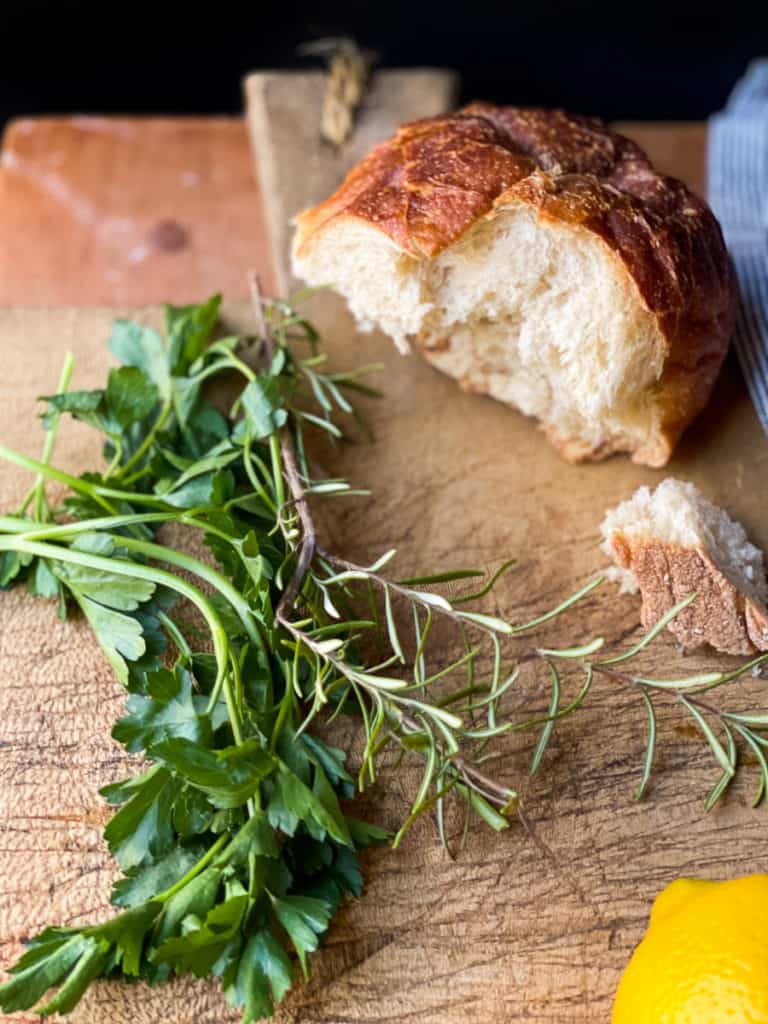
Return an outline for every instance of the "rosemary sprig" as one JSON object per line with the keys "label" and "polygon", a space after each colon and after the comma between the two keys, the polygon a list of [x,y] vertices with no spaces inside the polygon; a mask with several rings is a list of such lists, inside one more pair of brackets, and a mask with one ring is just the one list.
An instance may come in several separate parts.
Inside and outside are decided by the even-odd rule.
{"label": "rosemary sprig", "polygon": [[[465,605],[485,596],[511,561],[478,586],[476,568],[395,581],[384,574],[393,552],[364,567],[319,545],[311,503],[355,494],[347,481],[312,473],[304,433],[322,431],[335,441],[354,408],[349,395],[374,395],[359,373],[327,372],[314,327],[287,302],[264,302],[254,281],[255,336],[213,339],[220,300],[166,310],[166,337],[136,323],[117,321],[108,345],[122,365],[111,371],[103,390],[69,391],[71,360],[67,360],[58,393],[46,398],[44,457],[38,461],[0,446],[0,457],[34,475],[33,489],[16,515],[0,516],[0,588],[26,583],[33,593],[56,600],[61,617],[79,608],[128,694],[112,736],[150,767],[102,792],[118,808],[104,834],[124,873],[112,892],[115,917],[81,929],[52,927],[33,939],[0,991],[0,1006],[8,1012],[37,1005],[40,1013],[69,1012],[95,978],[120,975],[159,982],[173,974],[215,975],[246,1023],[269,1015],[293,982],[295,955],[304,973],[343,898],[362,889],[358,849],[389,838],[384,830],[351,817],[342,803],[378,777],[383,751],[391,745],[421,760],[422,774],[411,807],[392,841],[396,847],[417,818],[433,812],[444,844],[446,802],[455,799],[497,831],[508,828],[520,803],[518,792],[485,772],[486,749],[511,731],[539,729],[530,772],[538,771],[558,723],[580,710],[598,677],[636,689],[648,717],[649,735],[638,795],[646,793],[655,750],[657,698],[674,698],[695,722],[721,770],[706,806],[719,801],[737,771],[738,743],[752,751],[761,769],[758,803],[768,790],[768,714],[719,711],[700,694],[732,682],[762,662],[760,657],[731,672],[668,680],[646,678],[626,670],[682,605],[626,653],[605,658],[602,637],[567,648],[528,646],[531,632],[580,605],[602,581],[593,579],[553,609],[519,625]],[[103,433],[106,469],[73,477],[49,464],[65,412]],[[355,779],[347,768],[347,755],[320,736],[340,715],[356,715],[366,739]],[[528,664],[542,670],[552,692],[545,715],[521,714],[517,682]],[[165,544],[159,531],[169,521],[202,533],[218,568]],[[206,400],[209,383],[235,374],[242,385],[226,416]],[[447,661],[433,631],[438,618],[455,630],[464,652]],[[475,588],[450,600],[435,588],[457,580]],[[565,704],[568,670],[584,674],[577,695]],[[210,642],[179,604],[179,597],[197,610]],[[59,506],[51,506],[45,483],[67,488]]]}

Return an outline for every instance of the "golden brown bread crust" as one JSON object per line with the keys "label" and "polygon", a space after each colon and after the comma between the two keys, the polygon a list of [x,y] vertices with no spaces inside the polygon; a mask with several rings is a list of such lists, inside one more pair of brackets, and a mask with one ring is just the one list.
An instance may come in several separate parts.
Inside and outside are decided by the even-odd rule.
{"label": "golden brown bread crust", "polygon": [[[666,346],[664,369],[654,393],[655,428],[633,457],[638,463],[663,466],[683,430],[705,405],[727,350],[735,316],[736,290],[734,275],[718,223],[707,205],[678,180],[658,174],[637,144],[607,128],[601,121],[554,111],[474,103],[456,113],[406,124],[355,166],[332,197],[298,217],[295,250],[299,256],[313,235],[338,217],[359,219],[379,229],[404,251],[419,259],[431,259],[482,218],[491,217],[501,207],[521,202],[535,209],[540,218],[582,227],[597,235],[623,263],[647,308],[656,315]],[[593,450],[550,436],[566,459],[603,458],[609,450]]]}
{"label": "golden brown bread crust", "polygon": [[707,643],[723,653],[747,654],[768,650],[768,614],[761,603],[744,594],[722,572],[704,550],[666,543],[652,538],[615,534],[610,539],[614,560],[619,566],[632,572],[642,594],[641,621],[647,630],[678,602],[695,592],[696,600],[676,616],[669,628],[685,648],[695,648]]}

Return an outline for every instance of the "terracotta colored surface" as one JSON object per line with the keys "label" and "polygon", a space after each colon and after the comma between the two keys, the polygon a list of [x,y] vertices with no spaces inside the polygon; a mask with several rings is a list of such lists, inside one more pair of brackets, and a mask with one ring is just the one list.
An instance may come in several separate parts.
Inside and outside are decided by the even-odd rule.
{"label": "terracotta colored surface", "polygon": [[32,119],[13,122],[6,131],[0,163],[0,304],[135,304],[167,300],[192,301],[219,289],[231,297],[247,294],[245,269],[255,267],[271,285],[258,192],[245,127],[238,118],[109,118],[77,117]]}
{"label": "terracotta colored surface", "polygon": [[[7,129],[0,158],[0,304],[135,304],[196,299],[217,289],[234,298],[245,293],[243,268],[255,267],[272,286],[261,204],[244,123],[238,118],[136,119],[76,117],[30,119],[13,122]],[[656,124],[632,122],[617,126],[644,146],[661,169],[677,174],[701,192],[704,188],[705,127],[700,123]]]}

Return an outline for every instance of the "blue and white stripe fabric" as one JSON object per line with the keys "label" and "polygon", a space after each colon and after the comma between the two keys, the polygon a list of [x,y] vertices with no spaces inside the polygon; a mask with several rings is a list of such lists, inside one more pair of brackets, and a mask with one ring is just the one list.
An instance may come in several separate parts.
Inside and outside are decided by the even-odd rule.
{"label": "blue and white stripe fabric", "polygon": [[736,270],[741,298],[734,342],[750,394],[764,429],[768,432],[768,59],[759,59],[751,64],[745,76],[733,90],[725,109],[710,119],[708,137],[708,190],[710,203],[721,224]]}

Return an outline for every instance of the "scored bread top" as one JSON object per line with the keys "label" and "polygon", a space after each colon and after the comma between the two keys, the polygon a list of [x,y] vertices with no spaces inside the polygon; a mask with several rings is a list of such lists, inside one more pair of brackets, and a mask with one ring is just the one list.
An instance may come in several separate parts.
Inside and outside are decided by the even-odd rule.
{"label": "scored bread top", "polygon": [[706,204],[678,180],[657,173],[640,147],[595,119],[535,108],[498,107],[477,102],[455,113],[404,124],[392,138],[378,145],[350,171],[340,188],[323,203],[298,215],[296,249],[299,254],[312,235],[336,216],[355,217],[378,227],[408,254],[431,259],[497,206],[520,200],[538,208],[540,215],[583,226],[596,233],[622,257],[649,309],[659,314],[676,314],[696,308],[707,319],[732,312],[733,292],[731,269],[719,225]]}
{"label": "scored bread top", "polygon": [[[293,252],[300,273],[304,258],[334,224],[358,222],[382,232],[399,250],[419,261],[431,261],[475,225],[512,205],[523,204],[541,220],[585,230],[597,237],[620,262],[637,291],[639,302],[656,317],[663,350],[659,354],[664,370],[653,393],[654,425],[632,456],[639,462],[660,467],[666,462],[681,432],[705,405],[728,347],[735,315],[736,294],[735,279],[719,225],[707,205],[679,181],[655,171],[643,150],[599,121],[558,111],[474,103],[458,112],[403,125],[391,139],[378,145],[350,171],[333,196],[297,216]],[[582,453],[580,444],[552,438],[568,458],[601,457],[613,450],[610,444]]]}

